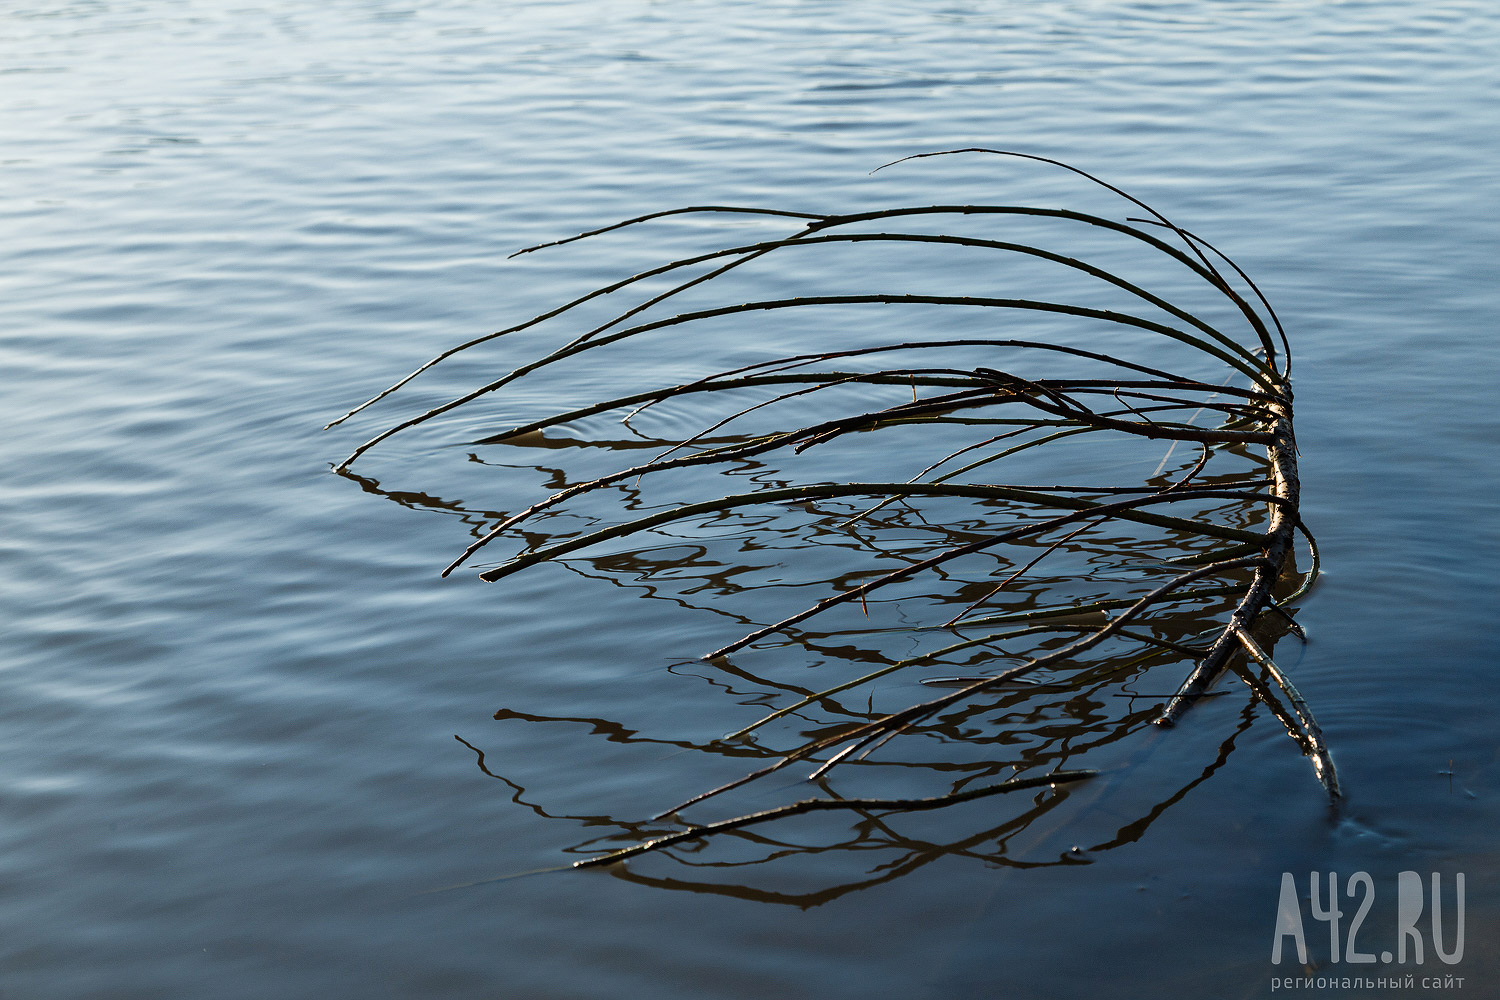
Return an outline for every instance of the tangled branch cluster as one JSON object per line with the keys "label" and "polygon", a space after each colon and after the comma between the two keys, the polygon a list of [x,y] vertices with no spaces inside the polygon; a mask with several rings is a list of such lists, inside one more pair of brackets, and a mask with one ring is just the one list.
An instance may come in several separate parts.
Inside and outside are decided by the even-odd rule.
{"label": "tangled branch cluster", "polygon": [[[808,620],[980,552],[1018,543],[1047,547],[938,628],[966,629],[960,641],[901,660],[784,706],[727,738],[734,739],[840,692],[963,650],[1029,641],[1044,646],[1005,669],[979,676],[935,679],[954,690],[796,746],[765,767],[664,810],[659,820],[802,760],[821,758],[814,779],[869,753],[948,708],[1014,686],[1036,671],[1064,671],[1105,642],[1135,644],[1133,663],[1166,656],[1192,661],[1188,675],[1156,720],[1171,725],[1227,668],[1248,683],[1310,758],[1329,796],[1339,797],[1338,781],[1325,742],[1303,698],[1256,637],[1270,619],[1301,635],[1287,607],[1307,592],[1317,573],[1316,548],[1301,522],[1287,339],[1278,318],[1254,283],[1224,254],[1127,194],[1066,164],[1046,160],[1103,186],[1141,208],[1148,217],[1121,221],[1075,211],[1004,205],[938,205],[836,214],[704,205],[644,215],[544,246],[557,246],[674,214],[754,215],[800,223],[798,232],[674,260],[600,288],[512,327],[457,345],[329,425],[337,424],[389,395],[434,365],[472,347],[571,314],[586,303],[665,280],[668,285],[542,356],[374,435],[336,468],[341,473],[378,443],[552,367],[651,334],[678,335],[736,315],[872,306],[986,310],[1000,317],[1044,314],[1098,330],[1088,346],[1010,336],[919,337],[768,358],[684,382],[650,387],[556,412],[485,437],[480,444],[513,442],[604,413],[638,414],[664,402],[752,398],[650,460],[568,486],[503,519],[474,540],[443,575],[540,515],[587,496],[688,468],[772,462],[858,435],[928,427],[967,436],[907,480],[813,482],[763,488],[656,510],[532,547],[479,574],[487,582],[608,542],[748,508],[849,498],[879,501],[840,526],[869,519],[883,507],[913,498],[956,497],[1007,505],[1017,518],[818,601],[705,654],[712,661],[775,635],[792,635]],[[960,248],[1043,261],[1124,294],[1147,314],[1034,298],[873,291],[727,302],[661,316],[657,306],[773,254],[817,252],[841,244]],[[1168,568],[1128,595],[985,615],[980,608],[1038,563],[1105,530],[1147,532],[1163,549],[1188,547],[1189,555],[1166,551],[1156,565]],[[1029,243],[926,230],[956,218],[1030,221],[1109,232],[1184,270],[1237,319],[1237,335],[1105,267]],[[1100,485],[1023,484],[987,481],[998,462],[1079,435],[1188,444],[1199,457],[1173,481]],[[651,849],[800,812],[828,809],[916,810],[1088,777],[1091,770],[1056,770],[917,799],[826,798],[806,800],[676,832],[579,863],[603,865]],[[831,389],[863,386],[910,389],[910,400],[846,412],[830,401],[819,420],[732,434],[783,403],[843,399]],[[1179,374],[1108,349],[1112,330],[1174,341],[1228,376],[1222,382]],[[1215,627],[1188,637],[1168,638],[1174,614],[1218,607]],[[1036,358],[1083,368],[1077,377],[1022,374]],[[1314,566],[1297,580],[1291,570],[1297,534],[1312,546]],[[974,356],[1006,360],[1006,368],[972,365]],[[1240,459],[1232,472],[1218,471],[1220,454]],[[1215,427],[1193,423],[1202,413],[1217,418]]]}

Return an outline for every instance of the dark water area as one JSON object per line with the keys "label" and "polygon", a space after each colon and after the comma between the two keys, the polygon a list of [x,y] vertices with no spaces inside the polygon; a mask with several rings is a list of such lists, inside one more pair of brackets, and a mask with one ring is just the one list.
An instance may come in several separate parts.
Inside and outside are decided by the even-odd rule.
{"label": "dark water area", "polygon": [[[1398,872],[1466,876],[1466,950],[1460,964],[1321,965],[1316,975],[1414,976],[1413,988],[1328,987],[1330,995],[1417,994],[1427,976],[1462,976],[1464,995],[1500,996],[1500,780],[1495,720],[1500,318],[1500,12],[1489,3],[659,3],[218,5],[156,1],[13,7],[0,15],[0,399],[0,842],[0,997],[1263,997],[1295,967],[1270,961],[1282,872],[1369,873],[1376,894],[1360,943],[1375,954],[1394,947]],[[497,342],[431,371],[391,400],[326,433],[322,425],[441,349],[673,256],[786,231],[761,221],[691,218],[509,260],[512,251],[641,213],[688,204],[768,205],[816,212],[935,202],[1059,205],[1123,218],[1131,208],[1064,172],[972,155],[870,170],[906,154],[975,144],[1057,156],[1120,183],[1233,255],[1270,296],[1293,340],[1304,517],[1317,533],[1327,573],[1298,614],[1311,639],[1275,651],[1318,715],[1349,795],[1337,817],[1283,728],[1239,693],[1206,701],[1170,732],[1138,724],[1099,745],[1100,778],[1036,807],[993,798],[902,820],[884,846],[860,840],[844,814],[786,820],[784,858],[729,840],[596,872],[544,871],[635,838],[628,824],[753,766],[752,758],[697,750],[777,704],[753,678],[808,685],[849,664],[780,646],[746,652],[730,674],[686,662],[862,567],[860,551],[784,525],[704,526],[489,583],[437,572],[479,532],[561,481],[638,455],[618,425],[589,425],[615,448],[467,446],[482,433],[664,370],[694,378],[758,352],[796,353],[810,331],[791,321],[749,323],[717,345],[653,352],[531,385],[384,443],[341,478],[329,467],[389,421],[445,400],[550,342]],[[791,256],[744,276],[744,295],[802,294],[821,278]],[[791,776],[738,801],[751,810],[803,794]],[[653,432],[696,431],[688,408],[661,407]],[[918,686],[858,691],[897,708]],[[1312,922],[1308,942],[1326,959],[1327,925]]]}

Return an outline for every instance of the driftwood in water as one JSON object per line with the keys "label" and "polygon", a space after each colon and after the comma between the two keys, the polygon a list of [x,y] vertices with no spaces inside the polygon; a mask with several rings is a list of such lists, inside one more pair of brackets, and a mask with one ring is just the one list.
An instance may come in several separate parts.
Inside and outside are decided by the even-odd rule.
{"label": "driftwood in water", "polygon": [[[1022,682],[1030,673],[1075,670],[1105,644],[1134,643],[1140,649],[1127,665],[1171,655],[1194,664],[1156,721],[1169,726],[1228,668],[1246,681],[1302,748],[1331,799],[1341,794],[1332,760],[1306,702],[1255,637],[1270,622],[1300,634],[1287,606],[1307,592],[1317,574],[1316,548],[1301,522],[1287,337],[1257,286],[1221,252],[1125,193],[1073,167],[1048,160],[1129,199],[1150,217],[1120,221],[1081,212],[1005,205],[937,205],[838,214],[702,205],[644,215],[544,246],[556,246],[669,216],[723,214],[794,220],[803,227],[795,233],[674,260],[597,289],[519,324],[451,348],[333,423],[341,423],[455,353],[568,316],[589,302],[664,280],[670,284],[542,356],[374,435],[336,468],[342,473],[378,443],[552,367],[649,335],[677,336],[725,317],[871,307],[982,310],[1006,317],[1060,317],[1104,331],[1086,347],[1032,337],[922,336],[855,346],[811,345],[805,353],[762,359],[691,380],[640,389],[558,411],[486,436],[479,444],[514,442],[600,414],[625,412],[627,420],[668,400],[690,403],[749,398],[650,460],[571,485],[493,524],[444,570],[444,576],[520,526],[586,496],[688,468],[786,460],[852,436],[930,426],[935,446],[917,475],[775,486],[669,507],[533,547],[479,573],[487,582],[621,538],[767,505],[851,499],[870,505],[839,526],[867,523],[889,503],[947,497],[1006,504],[1016,519],[822,599],[798,612],[740,636],[704,656],[715,661],[769,637],[795,634],[804,623],[841,605],[866,602],[890,586],[943,570],[968,556],[1022,543],[1047,547],[937,628],[983,631],[810,694],[727,737],[732,740],[844,691],[963,650],[1028,640],[1052,644],[997,673],[937,680],[957,689],[797,746],[763,768],[663,811],[663,818],[794,763],[827,755],[812,777],[864,756],[944,710]],[[1037,298],[871,291],[724,302],[663,316],[658,306],[775,253],[817,253],[863,243],[911,249],[953,247],[1043,261],[1122,293],[1145,313]],[[986,615],[979,610],[1036,565],[1106,530],[1147,531],[1160,547],[1147,583],[1122,596]],[[924,229],[960,218],[1025,221],[1111,233],[1188,273],[1236,320],[1237,333],[1099,264],[1023,242]],[[1164,483],[1019,484],[981,479],[1017,455],[1080,435],[1189,444],[1199,454],[1181,476]],[[843,808],[882,811],[926,809],[999,793],[1079,780],[1093,771],[1056,770],[916,799],[810,799],[686,830],[581,862],[590,865],[800,812]],[[1110,349],[1110,329],[1172,341],[1219,372],[1218,378],[1180,374]],[[830,401],[818,420],[734,435],[731,425],[808,398]],[[911,398],[872,408],[843,410],[834,389],[897,387]],[[1219,620],[1191,637],[1168,638],[1174,616],[1221,607]],[[1079,366],[1076,376],[1021,374],[1032,358]],[[1291,562],[1299,532],[1314,551],[1311,569],[1296,580]],[[1240,460],[1232,473],[1217,469],[1220,454]],[[1195,426],[1199,414],[1213,415],[1216,426]],[[872,225],[904,227],[898,232],[859,230]]]}

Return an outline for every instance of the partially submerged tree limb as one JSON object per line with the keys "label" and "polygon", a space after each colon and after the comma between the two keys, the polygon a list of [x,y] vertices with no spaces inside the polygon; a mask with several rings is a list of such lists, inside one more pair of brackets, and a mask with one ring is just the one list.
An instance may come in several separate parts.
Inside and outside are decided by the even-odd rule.
{"label": "partially submerged tree limb", "polygon": [[[1246,680],[1303,749],[1331,800],[1341,794],[1331,755],[1305,700],[1251,632],[1266,611],[1293,622],[1286,605],[1304,595],[1319,571],[1316,546],[1301,521],[1287,333],[1258,286],[1224,253],[1121,190],[1077,168],[1041,156],[973,149],[1060,165],[1147,210],[1152,218],[1118,221],[1075,211],[1008,205],[941,205],[834,214],[715,205],[655,212],[519,252],[523,254],[689,213],[793,220],[799,231],[672,260],[576,297],[567,303],[444,352],[336,421],[358,414],[441,362],[479,344],[567,322],[597,299],[635,295],[554,348],[373,435],[336,467],[341,473],[384,441],[543,372],[614,359],[641,344],[685,343],[695,357],[726,341],[743,354],[763,341],[752,324],[782,316],[853,315],[870,308],[910,310],[920,325],[874,343],[856,326],[796,354],[777,352],[703,376],[670,378],[532,416],[479,439],[478,445],[525,445],[547,432],[569,434],[612,413],[647,423],[667,403],[706,410],[700,431],[667,437],[654,458],[565,486],[486,527],[443,574],[527,524],[527,544],[479,576],[492,582],[537,565],[583,557],[605,543],[636,542],[750,510],[816,509],[835,532],[879,532],[882,520],[914,503],[973,504],[988,525],[902,556],[902,564],[729,642],[702,657],[714,663],[772,637],[789,644],[809,642],[808,621],[854,603],[868,616],[870,601],[926,580],[945,588],[938,625],[904,624],[915,636],[928,627],[958,631],[959,640],[808,691],[737,730],[727,741],[810,710],[838,711],[835,696],[952,655],[984,649],[1023,661],[930,700],[881,714],[777,755],[772,763],[662,812],[657,820],[827,751],[815,778],[929,725],[945,710],[979,712],[1027,673],[1052,671],[1048,685],[1079,683],[1164,658],[1188,659],[1193,666],[1157,721],[1170,726],[1229,668]],[[863,246],[923,253],[982,254],[1048,268],[1128,301],[1128,309],[1060,299],[906,290],[899,270],[864,291],[720,300],[663,315],[659,308],[685,293],[714,291],[768,258],[796,254],[806,261]],[[960,217],[1001,225],[1046,224],[1117,236],[1166,264],[1236,320],[1232,328],[1109,267],[1023,240],[915,230]],[[1152,442],[1195,442],[1202,452],[1177,479],[1038,486],[1033,474],[992,481],[991,471],[1051,453],[1067,441],[1110,443],[1117,453]],[[914,811],[1088,776],[1092,770],[1054,771],[925,797],[809,799],[686,830],[578,863],[589,866],[797,813],[836,809]],[[1020,600],[1015,587],[1084,552],[1101,561],[1104,550],[1131,592]],[[819,455],[901,433],[906,444],[880,452],[880,461],[906,468],[861,482],[795,479],[812,449]],[[641,501],[642,491],[669,487],[685,469],[773,469],[791,479],[710,499]],[[545,533],[553,515],[619,495],[633,514],[566,535]],[[1005,324],[1003,336],[942,336],[941,321],[957,310]],[[1074,324],[1088,347],[1008,329],[1041,322]],[[1295,588],[1287,583],[1299,531],[1312,548],[1313,565]],[[962,574],[1004,552],[1000,584],[962,582]],[[897,221],[914,231],[862,232],[858,226]],[[821,509],[857,498],[864,509],[851,516]],[[798,407],[818,407],[813,422],[783,418]],[[932,440],[931,453],[913,451],[912,440]],[[1209,378],[1181,368],[1184,363],[1214,370]],[[1062,365],[1082,369],[1061,377],[1047,369]],[[970,617],[992,601],[995,613]]]}
{"label": "partially submerged tree limb", "polygon": [[[1264,549],[1266,564],[1256,575],[1219,637],[1163,711],[1159,725],[1173,725],[1194,699],[1201,695],[1223,670],[1228,658],[1237,652],[1241,644],[1240,636],[1266,606],[1290,554],[1295,537],[1300,489],[1292,431],[1290,393],[1288,388],[1286,401],[1270,404],[1274,441],[1267,449],[1274,475],[1273,494],[1283,502],[1269,506],[1270,522]],[[1336,783],[1329,794],[1338,795]]]}

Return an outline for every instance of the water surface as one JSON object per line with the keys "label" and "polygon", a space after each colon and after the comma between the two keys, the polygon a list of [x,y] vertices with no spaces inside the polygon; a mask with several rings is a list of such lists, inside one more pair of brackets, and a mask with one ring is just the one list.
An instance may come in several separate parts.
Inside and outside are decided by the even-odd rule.
{"label": "water surface", "polygon": [[[1497,173],[1500,19],[1488,3],[658,3],[223,5],[153,1],[14,8],[0,21],[4,440],[0,440],[0,589],[6,610],[0,689],[0,991],[25,997],[658,997],[1268,995],[1272,923],[1281,871],[1369,871],[1387,898],[1401,869],[1468,873],[1468,948],[1465,989],[1495,996],[1497,766],[1493,723],[1495,518]],[[512,250],[642,212],[684,204],[773,204],[816,211],[931,201],[1036,202],[1127,212],[1069,175],[973,156],[867,172],[906,153],[978,144],[1056,155],[1132,189],[1235,255],[1275,301],[1294,338],[1306,518],[1319,533],[1329,574],[1301,612],[1313,641],[1280,649],[1336,751],[1350,800],[1333,823],[1305,762],[1273,720],[1225,697],[1132,749],[1129,781],[1110,780],[988,851],[1001,861],[941,852],[893,875],[889,855],[827,850],[733,871],[650,857],[623,871],[494,878],[563,864],[616,828],[589,817],[641,817],[742,767],[661,741],[703,742],[743,722],[745,694],[667,667],[738,633],[731,613],[766,621],[773,596],[683,600],[686,550],[541,570],[494,586],[436,573],[485,518],[539,497],[550,472],[472,463],[464,436],[546,403],[546,386],[371,453],[361,471],[378,493],[328,470],[395,407],[324,434],[321,424],[436,351],[722,234],[697,221],[507,262]],[[1005,822],[1012,808],[973,804],[906,827],[923,843],[953,844]],[[404,407],[436,403],[512,356],[497,348],[414,383]],[[808,823],[785,836],[836,841],[839,825]],[[790,265],[758,274],[762,290],[801,280]],[[767,328],[767,349],[798,350],[794,329]],[[1371,941],[1389,938],[1389,897],[1371,916]]]}

